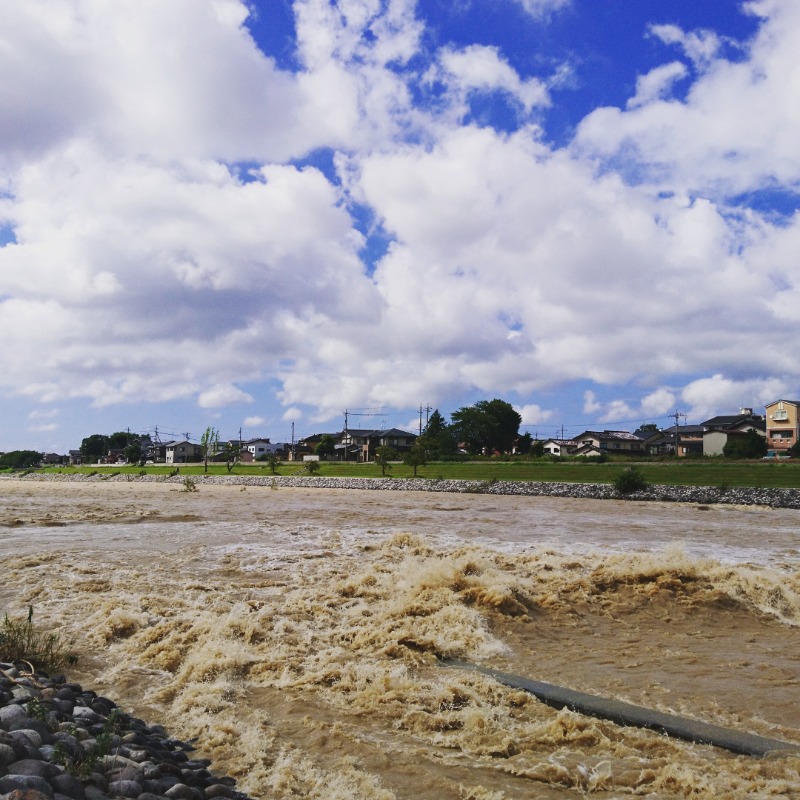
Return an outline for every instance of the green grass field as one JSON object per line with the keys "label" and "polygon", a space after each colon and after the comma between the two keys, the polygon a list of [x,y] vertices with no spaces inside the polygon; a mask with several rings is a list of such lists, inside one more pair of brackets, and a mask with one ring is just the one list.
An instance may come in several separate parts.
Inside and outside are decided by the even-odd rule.
{"label": "green grass field", "polygon": [[[768,488],[800,488],[800,462],[730,461],[719,459],[694,460],[654,461],[637,462],[636,466],[650,484]],[[418,469],[418,478],[445,479],[604,483],[612,483],[629,462],[613,461],[601,464],[576,460],[555,463],[547,460],[519,461],[435,462]],[[58,473],[141,474],[171,474],[173,467],[160,465],[144,467],[66,467],[45,469],[44,472]],[[354,464],[334,462],[321,462],[320,477],[381,477],[380,468],[373,464]],[[272,474],[267,464],[237,465],[230,474],[224,465],[209,465],[208,473],[218,475],[249,475],[268,476]],[[276,475],[306,475],[303,465],[289,462],[278,468]],[[400,479],[412,477],[412,468],[395,463],[386,476]],[[204,474],[203,464],[180,465],[180,475],[191,476]]]}

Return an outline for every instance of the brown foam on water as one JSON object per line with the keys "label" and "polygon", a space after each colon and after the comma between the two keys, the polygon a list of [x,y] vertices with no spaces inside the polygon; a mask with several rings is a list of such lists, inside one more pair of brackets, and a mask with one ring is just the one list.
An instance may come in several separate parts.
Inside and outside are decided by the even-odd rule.
{"label": "brown foam on water", "polygon": [[[423,515],[425,504],[442,505],[435,497],[398,498],[383,492],[350,517],[330,507],[357,501],[358,493],[329,494],[327,510],[315,492],[285,494],[210,490],[200,499],[109,491],[100,498],[109,518],[135,504],[171,503],[170,515],[196,514],[205,525],[129,526],[132,538],[108,539],[78,525],[69,528],[75,538],[52,549],[20,537],[0,561],[5,579],[2,592],[17,611],[33,602],[38,614],[74,638],[85,662],[76,677],[183,738],[198,737],[198,747],[256,797],[481,799],[644,796],[652,798],[790,796],[800,783],[800,757],[756,760],[551,708],[484,676],[442,669],[436,658],[456,656],[534,678],[796,742],[800,741],[800,712],[797,708],[800,574],[755,565],[735,566],[691,558],[677,545],[654,552],[573,555],[549,546],[515,551],[443,540],[430,522],[398,533],[397,524]],[[465,530],[475,513],[496,517],[498,500],[473,499],[436,520]],[[223,520],[244,514],[240,534],[221,533]],[[345,536],[345,520],[357,518],[369,532]],[[64,496],[37,501],[57,518]],[[270,526],[253,527],[253,519],[270,517]]]}

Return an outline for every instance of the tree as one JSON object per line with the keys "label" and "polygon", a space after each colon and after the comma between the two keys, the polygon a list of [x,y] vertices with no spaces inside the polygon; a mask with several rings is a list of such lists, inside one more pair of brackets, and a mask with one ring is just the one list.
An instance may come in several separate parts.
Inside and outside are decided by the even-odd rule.
{"label": "tree", "polygon": [[437,408],[430,416],[421,436],[425,446],[427,460],[437,460],[457,452],[458,442],[452,427],[448,425]]}
{"label": "tree", "polygon": [[43,455],[39,451],[21,450],[17,451],[11,451],[0,456],[0,467],[18,469],[32,467],[41,463]]}
{"label": "tree", "polygon": [[410,448],[403,456],[403,463],[412,467],[414,477],[417,476],[418,467],[423,466],[427,463],[427,445],[425,437],[418,437]]}
{"label": "tree", "polygon": [[800,458],[800,439],[796,443],[789,448],[788,453],[794,458]]}
{"label": "tree", "polygon": [[392,470],[392,464],[390,463],[398,458],[398,453],[396,449],[388,445],[384,445],[376,448],[374,460],[376,464],[380,466],[382,474],[384,477],[387,470]]}
{"label": "tree", "polygon": [[765,437],[756,430],[752,429],[741,435],[729,436],[728,440],[723,448],[723,456],[730,458],[749,459],[760,458],[767,454],[768,445]]}
{"label": "tree", "polygon": [[428,419],[425,427],[422,433],[423,436],[430,440],[433,440],[447,428],[447,424],[444,418],[436,408]]}
{"label": "tree", "polygon": [[126,431],[120,431],[111,434],[108,438],[108,449],[118,450],[122,450],[131,444],[132,439],[139,439],[136,435]]}
{"label": "tree", "polygon": [[269,453],[266,457],[266,462],[270,469],[272,474],[276,474],[279,467],[283,466],[283,462],[280,460],[279,456],[275,453]]}
{"label": "tree", "polygon": [[533,440],[530,432],[526,432],[519,437],[516,443],[516,449],[517,453],[524,455],[530,454],[533,444]]}
{"label": "tree", "polygon": [[329,434],[322,435],[318,444],[315,450],[315,454],[322,458],[326,459],[334,455],[335,451],[335,442],[333,437]]}
{"label": "tree", "polygon": [[208,469],[208,464],[209,458],[217,452],[219,444],[219,431],[212,427],[207,427],[201,438],[202,455],[204,464],[204,472],[207,473]]}
{"label": "tree", "polygon": [[313,475],[317,473],[321,468],[321,464],[319,460],[311,460],[306,463],[306,470],[309,474]]}
{"label": "tree", "polygon": [[493,418],[495,422],[495,431],[494,438],[491,444],[492,449],[502,453],[510,453],[519,435],[519,428],[522,422],[522,416],[508,403],[499,399],[494,399],[490,401],[481,401],[475,405]]}
{"label": "tree", "polygon": [[124,452],[126,460],[130,463],[139,462],[142,457],[142,445],[138,439],[126,447]]}
{"label": "tree", "polygon": [[225,446],[223,453],[226,465],[227,472],[230,473],[232,470],[239,455],[239,450],[238,443],[236,443],[229,441]]}
{"label": "tree", "polygon": [[109,449],[109,436],[98,434],[93,434],[83,439],[79,448],[84,461],[89,462],[96,461],[107,456]]}
{"label": "tree", "polygon": [[519,434],[519,428],[522,418],[509,403],[498,399],[487,401],[480,401],[473,406],[463,407],[452,414],[452,425],[459,440],[463,442],[468,452],[474,454],[498,452],[503,453],[510,452]]}

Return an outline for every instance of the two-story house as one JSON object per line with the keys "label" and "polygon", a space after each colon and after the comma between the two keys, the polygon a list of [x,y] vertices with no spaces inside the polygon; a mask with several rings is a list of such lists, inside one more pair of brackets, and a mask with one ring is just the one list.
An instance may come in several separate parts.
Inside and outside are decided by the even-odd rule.
{"label": "two-story house", "polygon": [[192,443],[186,440],[176,441],[166,443],[166,464],[177,464],[197,462],[201,461],[203,456],[203,449],[201,445]]}
{"label": "two-story house", "polygon": [[587,431],[573,438],[577,446],[571,454],[577,456],[587,456],[603,454],[641,455],[645,452],[644,441],[636,435],[626,431],[603,430],[605,431]]}
{"label": "two-story house", "polygon": [[766,405],[766,434],[768,446],[777,451],[786,451],[800,439],[800,401],[779,400]]}

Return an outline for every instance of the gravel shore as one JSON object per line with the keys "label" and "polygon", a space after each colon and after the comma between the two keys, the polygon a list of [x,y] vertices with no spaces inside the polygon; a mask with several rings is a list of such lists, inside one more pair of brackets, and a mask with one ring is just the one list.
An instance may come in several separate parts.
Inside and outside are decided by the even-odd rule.
{"label": "gravel shore", "polygon": [[64,676],[53,676],[27,671],[27,665],[0,663],[0,799],[5,800],[104,800],[112,798],[137,798],[141,800],[211,800],[216,797],[246,800],[247,796],[235,790],[235,779],[215,776],[207,769],[211,761],[190,758],[191,744],[171,738],[162,726],[150,726],[120,710],[114,702],[67,680]]}
{"label": "gravel shore", "polygon": [[296,476],[182,475],[166,476],[162,475],[96,474],[29,473],[23,476],[0,476],[0,479],[29,481],[126,482],[163,482],[181,485],[188,479],[198,487],[204,484],[217,485],[271,486],[278,488],[346,489],[372,491],[412,491],[500,495],[545,496],[592,499],[674,502],[707,505],[763,506],[777,508],[800,509],[800,489],[727,488],[650,485],[644,490],[621,496],[610,484],[455,480],[419,478],[339,478],[319,476],[300,477]]}

